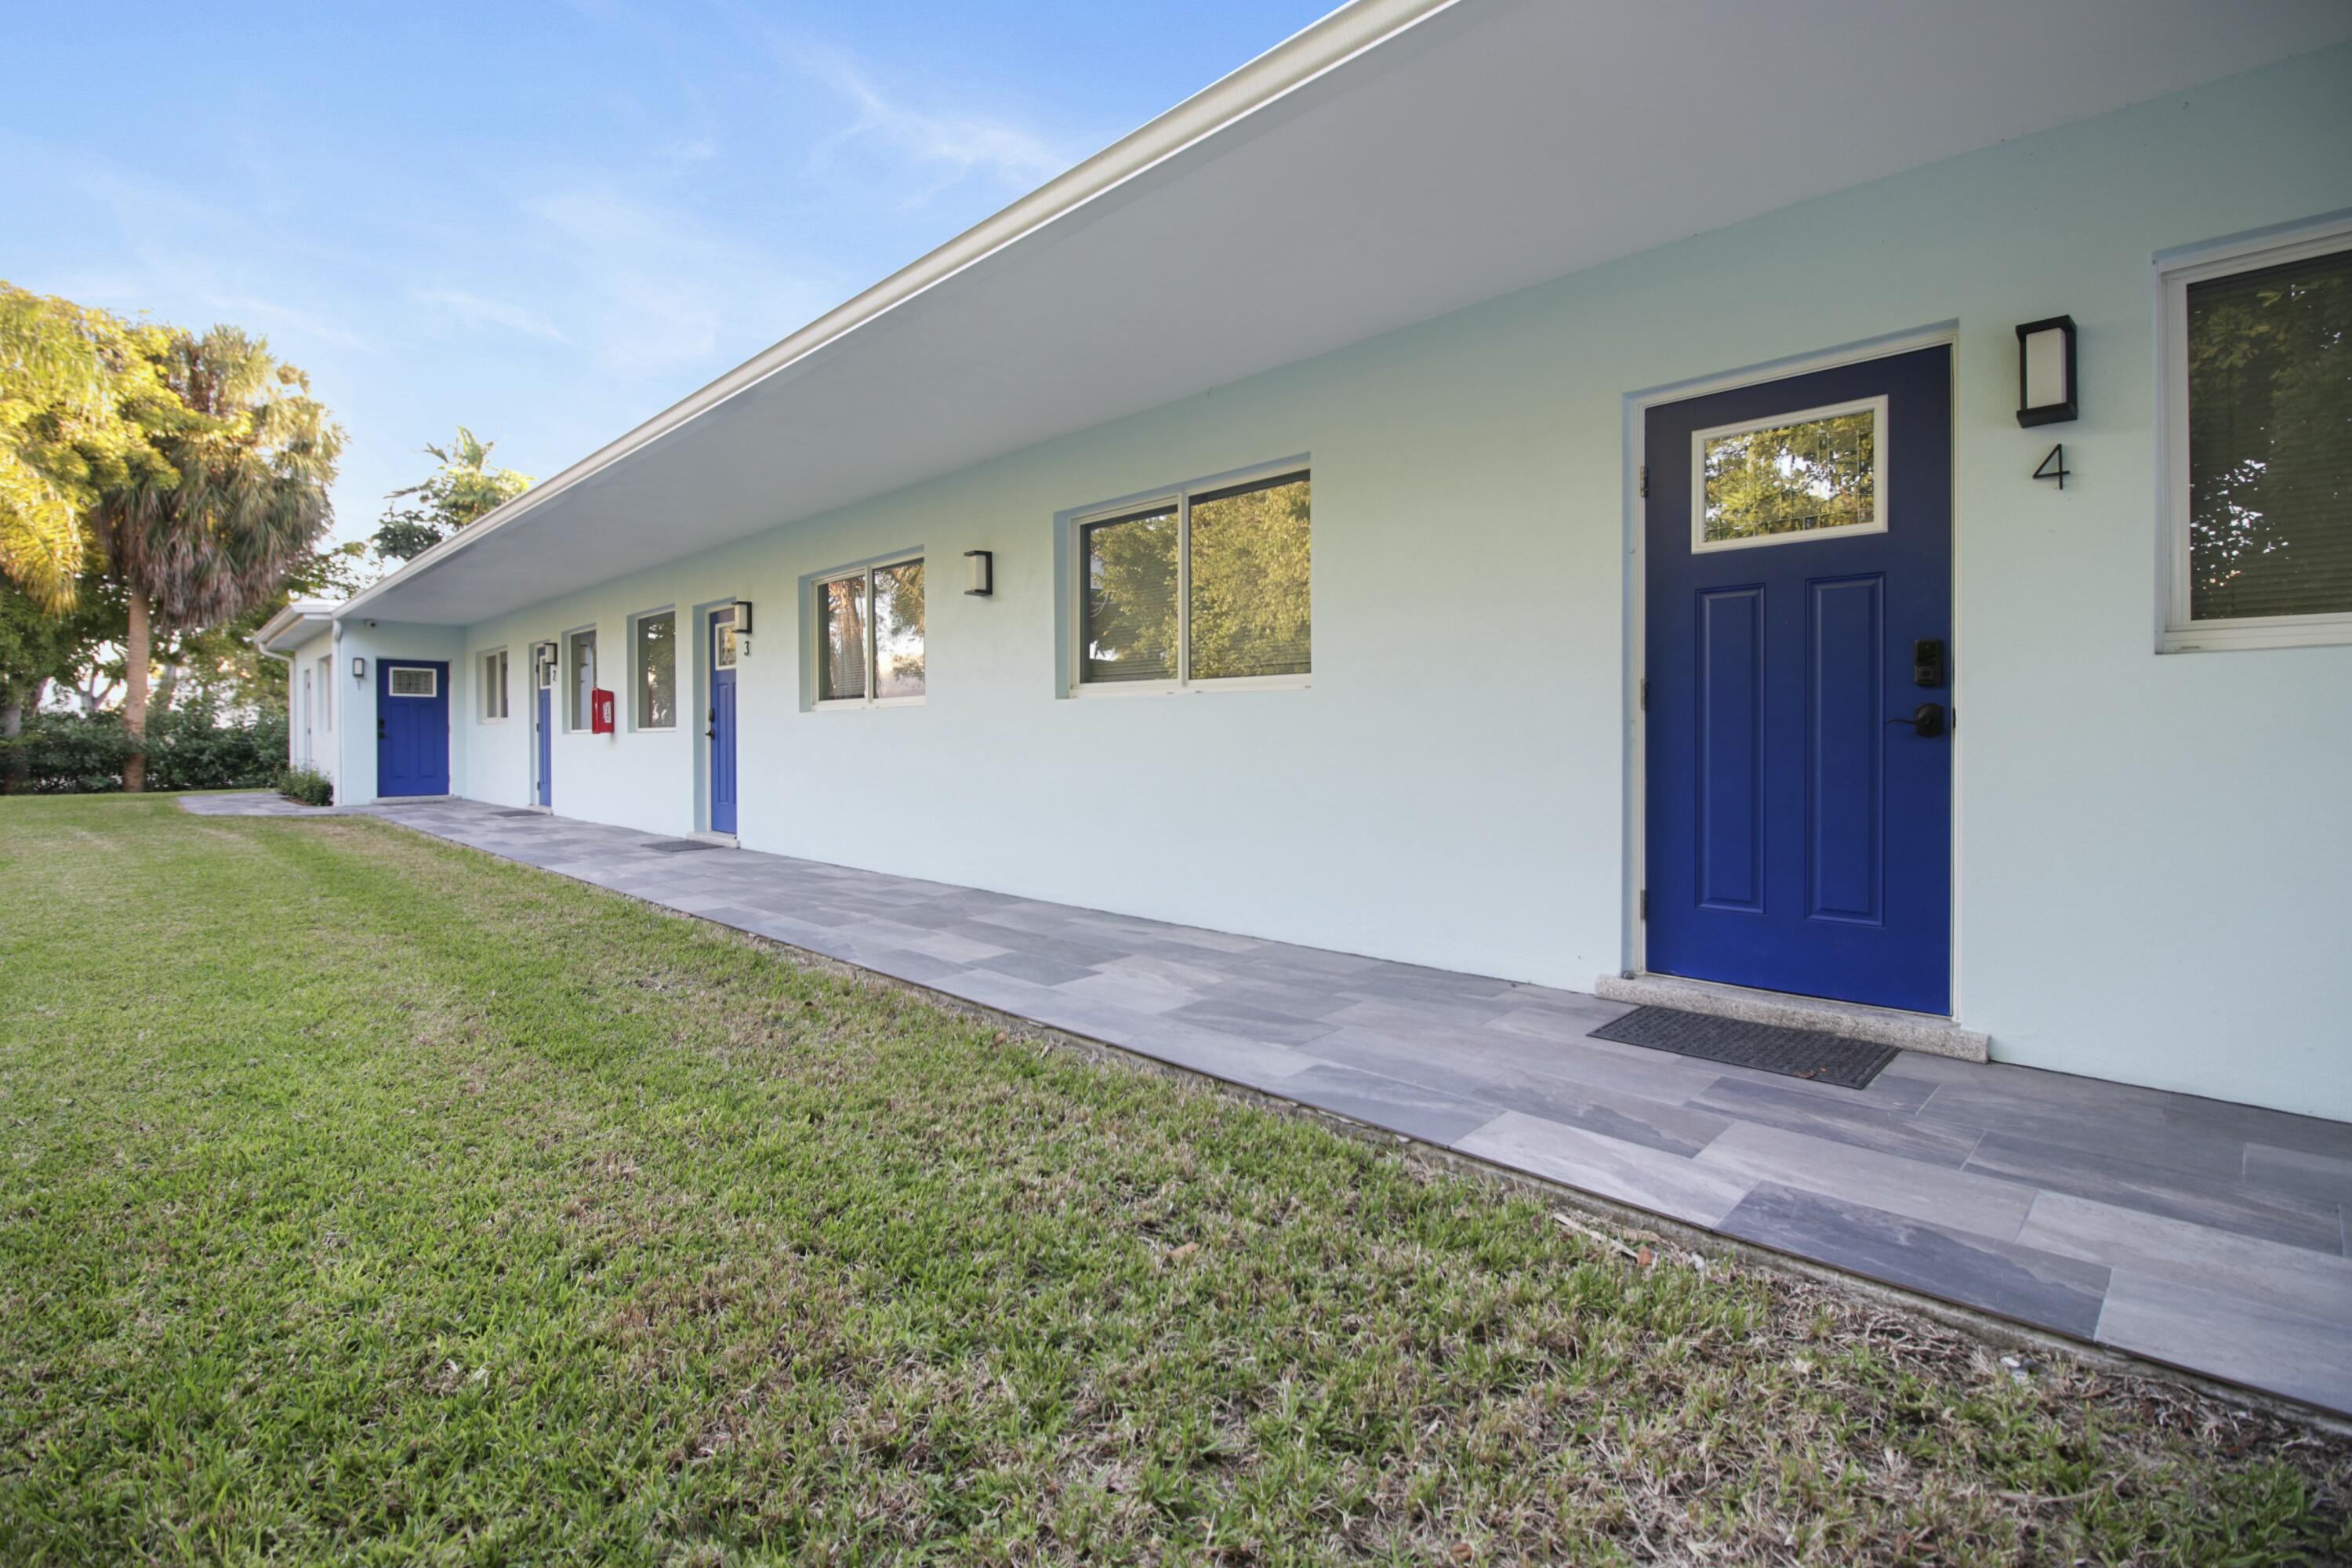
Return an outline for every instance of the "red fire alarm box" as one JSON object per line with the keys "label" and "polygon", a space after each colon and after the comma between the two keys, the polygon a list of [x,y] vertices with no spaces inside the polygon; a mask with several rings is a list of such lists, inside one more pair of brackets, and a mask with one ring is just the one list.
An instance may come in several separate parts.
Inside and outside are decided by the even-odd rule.
{"label": "red fire alarm box", "polygon": [[592,732],[599,734],[612,733],[614,730],[614,696],[611,690],[593,689],[591,707]]}

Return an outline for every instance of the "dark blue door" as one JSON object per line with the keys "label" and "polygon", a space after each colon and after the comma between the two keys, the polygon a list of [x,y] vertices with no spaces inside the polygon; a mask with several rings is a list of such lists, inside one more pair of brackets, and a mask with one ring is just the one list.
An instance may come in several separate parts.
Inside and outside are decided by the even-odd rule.
{"label": "dark blue door", "polygon": [[1646,966],[1654,972],[1936,1014],[1949,1012],[1951,536],[1950,354],[1939,347],[1654,407],[1646,420]]}
{"label": "dark blue door", "polygon": [[536,689],[535,735],[537,763],[536,796],[538,805],[543,808],[551,808],[551,689],[542,679]]}
{"label": "dark blue door", "polygon": [[377,792],[380,796],[439,795],[448,794],[448,664],[379,658]]}
{"label": "dark blue door", "polygon": [[710,618],[709,636],[710,700],[707,731],[710,784],[709,831],[732,834],[737,831],[736,644],[733,610],[715,612]]}

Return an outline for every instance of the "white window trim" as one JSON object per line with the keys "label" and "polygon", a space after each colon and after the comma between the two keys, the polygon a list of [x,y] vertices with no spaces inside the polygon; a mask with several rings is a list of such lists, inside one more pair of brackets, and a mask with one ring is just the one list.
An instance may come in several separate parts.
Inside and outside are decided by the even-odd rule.
{"label": "white window trim", "polygon": [[[1690,547],[1695,554],[1802,543],[1888,532],[1888,396],[1882,395],[1839,404],[1788,412],[1692,432],[1690,450]],[[1705,537],[1705,452],[1708,440],[1748,432],[1792,426],[1865,411],[1873,415],[1872,522],[1709,542]]]}
{"label": "white window trim", "polygon": [[511,718],[511,661],[510,658],[506,671],[504,697],[507,711],[495,716],[486,713],[489,693],[489,678],[488,668],[490,660],[509,652],[505,647],[478,650],[476,657],[476,668],[480,674],[483,684],[483,700],[477,705],[476,722],[486,725],[504,724]]}
{"label": "white window trim", "polygon": [[[1204,479],[1066,514],[1065,531],[1072,580],[1069,585],[1068,697],[1087,699],[1192,695],[1224,690],[1299,690],[1312,686],[1313,674],[1195,679],[1191,678],[1191,499],[1199,492],[1225,490],[1294,475],[1313,479],[1311,458],[1303,456]],[[1173,505],[1178,521],[1178,678],[1146,681],[1089,681],[1086,679],[1086,598],[1088,584],[1083,531],[1089,525]],[[1314,593],[1311,565],[1308,594]]]}
{"label": "white window trim", "polygon": [[662,606],[634,614],[627,617],[631,703],[629,730],[633,732],[662,734],[675,732],[680,726],[677,720],[667,725],[642,725],[636,721],[637,699],[641,693],[644,671],[640,664],[638,631],[644,622],[667,616],[671,622],[672,703],[674,714],[682,710],[677,679],[677,615],[675,606]]}
{"label": "white window trim", "polygon": [[[810,711],[824,711],[915,707],[923,705],[928,698],[929,580],[925,573],[925,692],[912,696],[881,698],[873,694],[878,682],[877,628],[874,611],[873,577],[877,574],[896,566],[926,561],[926,551],[915,549],[862,563],[813,574],[809,580],[810,630]],[[855,577],[863,577],[866,583],[865,644],[865,695],[853,698],[819,699],[816,695],[822,661],[825,651],[825,622],[821,604],[821,590],[827,584]]]}
{"label": "white window trim", "polygon": [[[432,665],[413,664],[400,661],[390,661],[390,675],[386,682],[386,696],[389,700],[435,700],[440,696],[439,669]],[[429,689],[423,692],[403,692],[397,689],[400,675],[410,672],[422,672],[428,678]]]}
{"label": "white window trim", "polygon": [[2193,283],[2352,248],[2352,217],[2340,216],[2290,231],[2225,242],[2158,259],[2157,266],[2158,418],[2159,536],[2157,648],[2159,653],[2284,647],[2352,643],[2352,613],[2192,620],[2190,614],[2190,501],[2188,377],[2188,289]]}

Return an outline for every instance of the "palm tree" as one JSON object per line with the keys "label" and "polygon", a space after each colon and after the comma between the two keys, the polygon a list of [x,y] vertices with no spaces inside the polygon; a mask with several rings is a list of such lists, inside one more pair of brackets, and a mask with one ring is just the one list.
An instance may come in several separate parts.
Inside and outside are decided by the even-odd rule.
{"label": "palm tree", "polygon": [[306,374],[273,359],[265,342],[233,327],[216,326],[200,336],[174,331],[159,344],[155,369],[184,408],[151,432],[151,440],[177,478],[169,485],[137,477],[102,491],[90,522],[109,575],[122,590],[127,609],[125,728],[132,742],[123,775],[127,792],[144,788],[143,742],[154,634],[195,630],[232,619],[277,589],[289,572],[303,562],[332,520],[330,487],[344,437],[310,393]]}

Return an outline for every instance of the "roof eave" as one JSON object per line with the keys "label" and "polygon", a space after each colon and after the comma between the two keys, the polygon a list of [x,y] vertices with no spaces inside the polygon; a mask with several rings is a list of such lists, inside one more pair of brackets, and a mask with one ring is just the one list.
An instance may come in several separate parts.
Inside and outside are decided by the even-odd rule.
{"label": "roof eave", "polygon": [[1268,106],[1367,51],[1461,4],[1463,0],[1352,0],[1189,99],[733,369],[596,451],[495,509],[333,608],[341,620],[401,584],[442,566],[510,523],[747,390],[850,334],[985,258],[1050,226],[1147,171]]}

